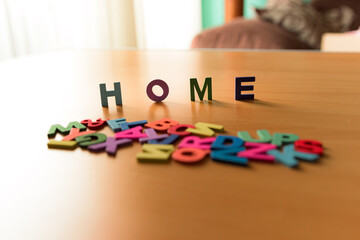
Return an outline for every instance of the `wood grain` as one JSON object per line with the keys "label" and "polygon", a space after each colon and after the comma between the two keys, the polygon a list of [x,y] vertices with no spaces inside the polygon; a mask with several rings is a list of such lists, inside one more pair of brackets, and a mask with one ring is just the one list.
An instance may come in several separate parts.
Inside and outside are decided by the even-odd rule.
{"label": "wood grain", "polygon": [[[2,127],[0,178],[0,239],[229,239],[359,239],[360,195],[359,187],[360,179],[360,54],[292,52],[168,51],[139,51],[133,50],[95,51],[67,51],[7,61],[0,63]],[[73,120],[112,118],[126,117],[130,121],[146,119],[150,121],[166,117],[188,124],[204,121],[224,125],[228,135],[245,129],[254,135],[257,129],[297,134],[302,138],[321,140],[326,148],[324,157],[316,164],[301,162],[298,170],[289,169],[280,164],[263,164],[252,161],[249,168],[217,163],[207,159],[201,164],[185,165],[172,161],[168,164],[139,164],[135,156],[140,150],[138,143],[119,151],[114,159],[103,153],[95,154],[79,148],[73,151],[47,149],[47,131],[52,124],[66,124]],[[213,79],[213,101],[190,102],[189,79],[195,77],[202,83],[207,76]],[[237,76],[256,76],[255,89],[255,101],[234,102],[234,83]],[[108,109],[101,107],[99,83],[106,83],[109,88],[114,81],[121,81],[124,107],[116,107],[112,98]],[[171,89],[168,97],[162,104],[155,104],[146,95],[146,86],[152,79],[164,79]],[[105,128],[104,133],[111,135],[111,131]]]}

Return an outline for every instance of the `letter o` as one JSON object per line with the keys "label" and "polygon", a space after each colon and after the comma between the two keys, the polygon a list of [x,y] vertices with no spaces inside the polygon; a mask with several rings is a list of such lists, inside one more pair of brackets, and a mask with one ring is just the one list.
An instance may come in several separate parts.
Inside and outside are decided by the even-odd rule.
{"label": "letter o", "polygon": [[[169,88],[165,81],[159,79],[155,79],[148,84],[146,92],[147,92],[148,97],[152,100],[156,102],[160,102],[162,101],[168,96],[169,92]],[[157,85],[161,87],[163,91],[163,94],[160,96],[155,95],[152,90],[155,85]]]}

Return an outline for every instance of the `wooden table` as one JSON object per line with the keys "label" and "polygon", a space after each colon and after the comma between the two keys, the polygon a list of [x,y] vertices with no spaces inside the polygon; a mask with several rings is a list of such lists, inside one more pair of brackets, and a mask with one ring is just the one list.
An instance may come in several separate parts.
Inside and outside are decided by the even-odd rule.
{"label": "wooden table", "polygon": [[[90,240],[95,239],[328,239],[360,239],[360,227],[360,54],[342,54],[299,52],[148,51],[67,51],[0,62],[2,127],[0,178],[0,239]],[[112,119],[126,117],[128,121],[145,120],[151,121],[168,117],[183,123],[193,124],[199,121],[223,124],[227,134],[235,135],[237,131],[248,131],[254,136],[257,129],[266,129],[272,132],[294,133],[303,138],[321,140],[326,148],[324,157],[316,164],[301,162],[298,170],[290,169],[281,164],[269,164],[250,162],[250,168],[214,162],[208,158],[202,164],[190,165],[180,164],[171,160],[169,164],[139,163],[135,156],[140,150],[139,143],[119,151],[114,159],[105,153],[95,154],[79,148],[73,151],[47,149],[47,131],[52,124],[64,124],[89,118],[96,119],[100,117]],[[234,77],[256,75],[255,90],[256,101],[234,102]],[[207,77],[213,77],[213,101],[190,102],[189,79],[194,77],[201,82]],[[116,107],[112,98],[108,109],[100,107],[99,83],[105,82],[109,88],[116,80],[122,83],[123,107]],[[163,104],[155,104],[146,95],[146,85],[155,78],[166,80],[171,92]],[[106,128],[105,133],[111,136],[111,131]]]}

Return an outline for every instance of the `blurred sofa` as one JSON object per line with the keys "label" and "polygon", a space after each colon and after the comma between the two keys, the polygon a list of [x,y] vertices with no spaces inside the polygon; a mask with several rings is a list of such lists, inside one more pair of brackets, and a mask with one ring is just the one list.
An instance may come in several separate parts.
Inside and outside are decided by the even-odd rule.
{"label": "blurred sofa", "polygon": [[[314,49],[311,46],[300,40],[298,36],[292,32],[286,30],[280,26],[267,21],[260,19],[262,18],[246,19],[239,17],[230,22],[218,27],[206,30],[194,37],[191,48],[229,48],[252,49]],[[355,18],[349,30],[354,30],[358,28],[360,24],[360,0],[313,0],[311,4],[317,11],[322,12],[345,5],[351,8],[355,14]]]}
{"label": "blurred sofa", "polygon": [[250,20],[240,17],[222,26],[207,30],[194,37],[191,48],[230,48],[253,49],[311,49],[311,47],[297,39],[297,36],[288,31],[287,31],[276,25],[259,19],[252,19]]}

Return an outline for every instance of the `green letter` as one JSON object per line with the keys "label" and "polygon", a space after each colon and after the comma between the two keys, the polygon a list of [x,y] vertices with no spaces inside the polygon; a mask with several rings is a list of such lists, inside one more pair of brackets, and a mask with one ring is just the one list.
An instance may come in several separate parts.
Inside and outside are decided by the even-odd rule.
{"label": "green letter", "polygon": [[77,128],[81,130],[79,131],[84,131],[86,130],[86,126],[78,122],[74,121],[69,123],[66,128],[59,124],[52,125],[48,132],[48,138],[54,138],[57,132],[58,132],[63,135],[68,135],[72,127],[73,128]]}
{"label": "green letter", "polygon": [[191,100],[191,101],[195,101],[195,94],[194,89],[195,87],[200,100],[202,101],[204,97],[206,89],[207,87],[208,89],[208,100],[212,100],[212,85],[211,78],[206,78],[202,89],[201,91],[196,78],[191,78],[190,81]]}
{"label": "green letter", "polygon": [[247,131],[239,131],[238,133],[238,137],[242,139],[242,140],[246,142],[263,143],[269,143],[272,139],[271,135],[270,134],[267,130],[257,130],[257,134],[259,137],[259,139],[253,139],[249,134]]}

